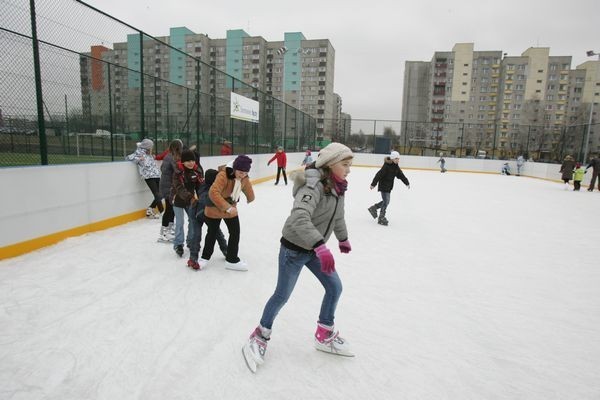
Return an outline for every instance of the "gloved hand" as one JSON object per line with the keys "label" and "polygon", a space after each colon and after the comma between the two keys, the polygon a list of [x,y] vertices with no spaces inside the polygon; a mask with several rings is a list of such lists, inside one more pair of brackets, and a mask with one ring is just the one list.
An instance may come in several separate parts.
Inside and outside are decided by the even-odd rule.
{"label": "gloved hand", "polygon": [[342,253],[349,253],[351,250],[351,246],[349,240],[346,240],[339,242],[339,248]]}
{"label": "gloved hand", "polygon": [[335,262],[331,251],[327,248],[325,244],[322,244],[314,249],[315,252],[321,264],[321,271],[327,275],[331,275],[335,270]]}

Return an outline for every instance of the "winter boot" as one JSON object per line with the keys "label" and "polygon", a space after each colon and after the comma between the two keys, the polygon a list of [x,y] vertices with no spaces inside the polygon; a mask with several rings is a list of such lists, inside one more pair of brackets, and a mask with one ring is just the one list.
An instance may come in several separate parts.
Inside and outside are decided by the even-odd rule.
{"label": "winter boot", "polygon": [[350,347],[347,341],[339,336],[339,332],[335,330],[333,326],[329,326],[319,323],[318,323],[316,332],[315,333],[315,347],[317,350],[343,356],[352,357],[355,355],[350,351]]}
{"label": "winter boot", "polygon": [[260,325],[255,328],[242,350],[245,358],[250,368],[252,363],[260,365],[264,363],[264,358],[267,347],[267,341],[270,340],[271,329],[264,328]]}
{"label": "winter boot", "polygon": [[187,266],[192,269],[196,270],[200,270],[201,269],[199,263],[195,260],[189,259],[187,262]]}
{"label": "winter boot", "polygon": [[179,257],[182,257],[184,253],[184,250],[182,245],[176,245],[174,248],[174,250]]}
{"label": "winter boot", "polygon": [[374,219],[378,217],[377,213],[377,209],[376,205],[374,205],[370,207],[369,206],[368,210],[371,215]]}

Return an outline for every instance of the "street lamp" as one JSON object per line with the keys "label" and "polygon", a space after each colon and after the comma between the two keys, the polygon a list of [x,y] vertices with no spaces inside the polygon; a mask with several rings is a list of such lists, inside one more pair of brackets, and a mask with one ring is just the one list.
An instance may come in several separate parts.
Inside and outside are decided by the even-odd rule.
{"label": "street lamp", "polygon": [[[583,158],[582,162],[587,162],[587,157],[591,128],[595,98],[595,86],[592,89],[592,97],[590,107],[589,117],[587,130],[584,151]],[[598,56],[600,62],[600,53],[597,53],[592,50],[586,52],[587,57]]]}

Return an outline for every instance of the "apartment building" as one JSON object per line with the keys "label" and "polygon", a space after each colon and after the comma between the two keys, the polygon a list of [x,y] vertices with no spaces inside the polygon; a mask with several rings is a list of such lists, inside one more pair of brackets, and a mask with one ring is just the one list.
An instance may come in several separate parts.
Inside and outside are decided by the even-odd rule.
{"label": "apartment building", "polygon": [[[480,150],[493,151],[495,157],[514,157],[519,154],[529,153],[540,159],[551,158],[573,146],[576,138],[569,139],[569,124],[575,117],[569,117],[577,97],[580,102],[591,104],[592,89],[598,81],[596,65],[598,61],[585,63],[575,71],[571,70],[571,56],[550,56],[550,48],[529,48],[519,56],[510,56],[500,51],[474,51],[474,43],[457,43],[450,52],[436,51],[430,62],[407,61],[406,66],[403,99],[403,130],[413,141],[432,148],[449,150],[453,154],[467,156],[476,154]],[[575,96],[573,80],[580,81],[580,96]],[[583,97],[584,85],[587,89],[587,97]],[[576,136],[573,129],[570,136]],[[418,124],[410,121],[423,121]]]}
{"label": "apartment building", "polygon": [[[162,44],[149,38],[140,39],[138,34],[128,35],[127,42],[115,43],[112,49],[105,46],[93,46],[87,55],[115,64],[110,75],[106,64],[84,56],[80,58],[83,113],[92,116],[105,116],[109,107],[108,92],[111,93],[112,110],[124,129],[130,131],[140,130],[140,103],[144,100],[145,128],[166,131],[185,125],[189,127],[199,113],[198,121],[210,115],[217,116],[218,123],[223,124],[221,116],[229,115],[229,94],[231,90],[262,102],[261,113],[275,111],[276,125],[283,126],[285,122],[278,111],[282,110],[277,101],[267,101],[257,91],[268,94],[314,117],[317,122],[316,128],[318,136],[331,136],[339,123],[333,118],[336,111],[336,99],[333,92],[335,59],[335,51],[328,39],[307,40],[301,32],[284,33],[284,41],[269,42],[259,36],[249,36],[244,30],[229,30],[224,39],[211,39],[205,35],[195,33],[184,27],[171,28],[169,36],[156,38],[174,48]],[[290,112],[286,122],[301,117],[300,113]],[[141,70],[154,78],[137,73]],[[140,92],[143,84],[144,97]],[[195,101],[198,94],[201,101]]]}

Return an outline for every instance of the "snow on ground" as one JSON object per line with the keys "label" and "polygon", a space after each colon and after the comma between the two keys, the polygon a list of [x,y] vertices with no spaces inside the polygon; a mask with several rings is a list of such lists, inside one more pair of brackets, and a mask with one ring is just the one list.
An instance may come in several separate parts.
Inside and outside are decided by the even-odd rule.
{"label": "snow on ground", "polygon": [[376,169],[355,168],[351,171],[346,212],[353,252],[341,255],[333,238],[330,242],[345,287],[335,318],[342,335],[352,343],[356,358],[342,358],[315,351],[311,344],[323,289],[308,271],[304,271],[291,298],[275,322],[265,363],[254,376],[246,369],[240,347],[260,318],[263,306],[275,287],[279,236],[291,203],[291,186],[255,185],[257,201],[240,206],[242,233],[240,255],[252,268],[246,273],[224,270],[224,258],[217,252],[207,270],[196,272],[185,267],[185,259],[178,259],[168,245],[156,243],[160,222],[144,219],[120,227],[75,238],[29,254],[0,262],[0,399],[544,399],[600,399],[600,270],[598,261],[599,193],[565,191],[561,184],[522,177],[405,170],[412,184],[409,191],[397,180],[388,213],[389,227],[378,226],[365,209],[380,198],[377,192],[368,188]]}

